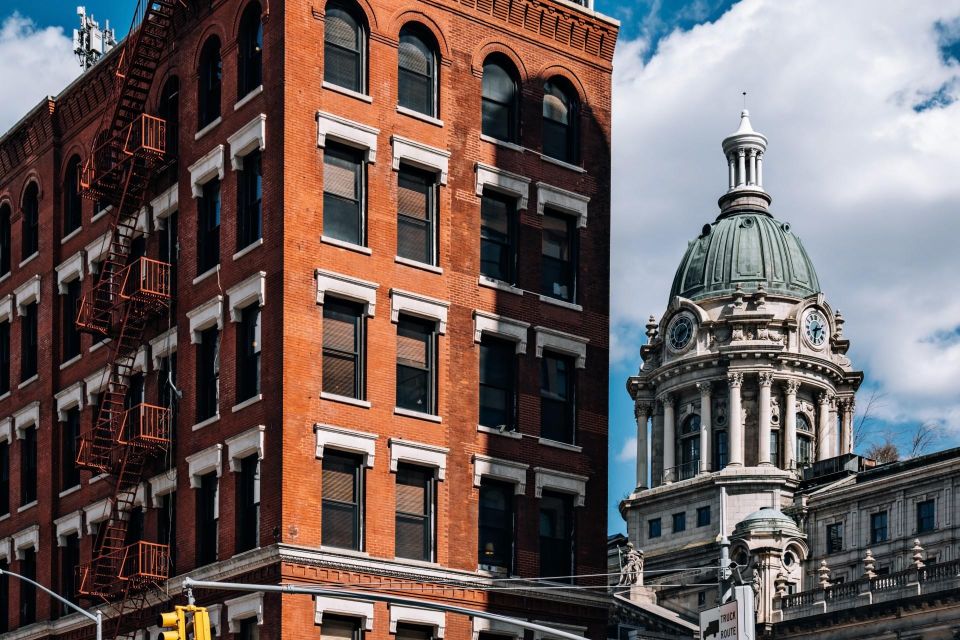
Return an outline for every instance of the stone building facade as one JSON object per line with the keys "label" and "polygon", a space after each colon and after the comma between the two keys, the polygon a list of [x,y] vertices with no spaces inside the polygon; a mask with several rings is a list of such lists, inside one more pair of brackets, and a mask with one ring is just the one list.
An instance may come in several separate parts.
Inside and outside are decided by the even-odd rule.
{"label": "stone building facade", "polygon": [[[611,66],[618,24],[581,3],[553,0],[517,5],[486,0],[278,2],[190,0],[178,15],[148,100],[150,112],[166,119],[171,163],[157,174],[139,223],[136,252],[172,264],[175,297],[171,313],[153,324],[135,366],[137,393],[175,415],[174,443],[138,492],[133,537],[171,545],[170,578],[141,620],[181,599],[181,578],[361,585],[497,611],[603,637],[608,602],[587,590],[540,589],[543,583],[589,585],[605,572]],[[94,287],[112,213],[78,197],[77,172],[93,154],[119,48],[58,95],[37,106],[0,140],[0,388],[0,463],[10,501],[0,519],[0,563],[67,594],[76,592],[75,567],[91,560],[96,532],[109,514],[110,481],[75,469],[76,439],[93,425],[109,345],[72,333],[77,300]],[[520,637],[516,628],[494,628],[478,619],[369,603],[350,604],[298,596],[234,596],[206,591],[197,602],[211,607],[217,637],[312,638],[350,632],[371,637]],[[93,628],[43,596],[4,579],[0,625],[15,638],[88,638]],[[155,634],[131,614],[119,630]],[[509,577],[515,590],[490,590]]]}

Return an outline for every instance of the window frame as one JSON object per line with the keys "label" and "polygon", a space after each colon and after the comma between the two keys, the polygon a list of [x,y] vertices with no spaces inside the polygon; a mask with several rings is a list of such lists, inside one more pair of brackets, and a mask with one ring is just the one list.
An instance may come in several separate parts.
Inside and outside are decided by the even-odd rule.
{"label": "window frame", "polygon": [[[324,8],[325,16],[323,68],[323,83],[363,95],[368,95],[369,30],[363,11],[353,3],[342,0],[329,0]],[[327,15],[331,12],[331,8],[341,11],[351,19],[358,44],[357,51],[350,50],[343,46],[328,39],[329,31],[326,27],[328,23]],[[339,83],[330,73],[331,67],[327,63],[331,58],[328,46],[356,57],[353,67],[354,75],[350,86]]]}
{"label": "window frame", "polygon": [[[367,192],[368,172],[366,151],[333,141],[327,140],[324,147],[323,161],[325,174],[328,159],[351,163],[356,167],[356,171],[354,188],[356,193],[356,199],[348,199],[327,189],[326,176],[324,176],[322,233],[324,237],[363,247],[367,247]],[[344,238],[332,233],[333,225],[328,225],[327,213],[335,207],[328,206],[328,197],[333,202],[355,203],[356,213],[356,239]],[[329,163],[336,166],[334,162]]]}
{"label": "window frame", "polygon": [[[578,221],[576,217],[547,207],[543,213],[541,247],[541,280],[540,293],[544,296],[572,304],[577,304],[578,297],[579,271],[580,267]],[[570,257],[566,260],[551,256],[546,253],[548,236],[547,221],[560,221],[565,227],[566,247]],[[559,276],[548,283],[549,271],[548,266],[554,263]],[[570,291],[567,296],[553,292],[557,285],[569,287]],[[558,235],[556,229],[551,229],[550,233],[554,236]],[[564,281],[564,271],[568,271],[568,279]]]}
{"label": "window frame", "polygon": [[[401,313],[398,318],[397,325],[398,347],[401,336],[401,331],[406,330],[417,333],[424,338],[423,342],[426,346],[426,362],[424,368],[411,361],[401,362],[398,348],[396,362],[396,387],[395,406],[400,409],[428,415],[437,415],[438,407],[438,340],[439,332],[436,320],[422,318]],[[425,378],[425,406],[409,406],[400,402],[404,395],[400,392],[403,377],[401,368],[412,371],[417,371]]]}
{"label": "window frame", "polygon": [[200,275],[204,274],[220,265],[220,242],[222,218],[222,182],[217,178],[213,178],[202,185],[203,195],[197,199],[197,264],[196,273]]}
{"label": "window frame", "polygon": [[[321,387],[323,392],[340,397],[346,397],[362,401],[366,399],[366,315],[363,303],[356,302],[340,298],[329,292],[325,297],[323,308],[323,333],[321,337],[321,368],[325,375],[328,370],[327,363],[328,359],[351,360],[354,365],[354,393],[347,395],[332,391],[328,388],[327,379],[322,377]],[[349,352],[326,345],[328,313],[339,313],[349,315],[354,319],[354,352]]]}
{"label": "window frame", "polygon": [[697,520],[697,527],[710,526],[712,517],[710,505],[705,505],[697,508],[696,512]]}
{"label": "window frame", "polygon": [[35,254],[39,252],[39,227],[40,207],[39,200],[40,196],[39,185],[34,181],[30,181],[25,190],[21,207],[21,263]]}
{"label": "window frame", "polygon": [[236,343],[236,404],[258,397],[262,392],[262,370],[261,366],[262,344],[262,310],[258,304],[250,304],[240,310],[240,321],[235,323]]}
{"label": "window frame", "polygon": [[[321,544],[326,547],[349,549],[362,552],[365,548],[365,466],[361,455],[335,449],[331,447],[326,447],[322,458],[321,475],[325,465],[339,465],[341,470],[349,468],[353,476],[353,482],[354,502],[347,502],[327,497],[323,494],[325,487],[321,481]],[[334,510],[350,511],[353,528],[353,541],[348,547],[331,541],[325,525],[328,521],[328,512],[331,516]]]}
{"label": "window frame", "polygon": [[22,507],[37,501],[38,497],[38,436],[37,425],[30,425],[22,431],[19,450],[20,480],[20,506]]}
{"label": "window frame", "polygon": [[[514,144],[519,143],[520,139],[520,84],[515,66],[507,57],[500,54],[493,54],[484,61],[481,83],[481,134],[492,139]],[[487,79],[491,77],[490,72],[494,67],[499,68],[512,82],[512,94],[507,102],[488,94],[493,92],[494,87],[486,83]],[[506,117],[506,136],[502,137],[491,126],[487,126],[488,119],[492,121],[495,114],[497,120],[501,117]],[[505,112],[505,116],[500,112]]]}
{"label": "window frame", "polygon": [[[510,340],[483,332],[479,346],[479,354],[478,397],[479,402],[478,424],[485,427],[504,431],[515,432],[519,429],[518,411],[519,391],[518,359],[516,354],[517,344]],[[495,425],[486,423],[484,419],[484,388],[499,392],[505,395],[506,406],[502,408],[506,419],[504,423]],[[504,371],[498,372],[507,378],[505,386],[498,386],[495,381],[486,380],[485,354],[504,360],[496,363],[502,367],[505,363]]]}
{"label": "window frame", "polygon": [[[936,530],[936,502],[933,498],[916,502],[916,530],[918,534],[929,533]],[[928,506],[930,510],[928,514],[922,513]]]}
{"label": "window frame", "polygon": [[658,517],[647,520],[647,536],[648,540],[662,537],[662,519]]}
{"label": "window frame", "polygon": [[[579,164],[579,121],[580,103],[578,94],[570,82],[561,76],[555,76],[545,81],[543,90],[542,129],[542,150],[545,156],[568,164],[575,165]],[[563,123],[548,116],[548,99],[551,95],[561,101],[567,112],[567,122]],[[548,145],[548,138],[552,124],[554,129],[554,134],[562,137],[557,146],[563,145],[562,157],[554,153],[554,148]]]}
{"label": "window frame", "polygon": [[219,557],[219,485],[220,481],[215,470],[199,476],[199,486],[195,489],[196,503],[196,521],[195,525],[196,539],[196,567],[205,566],[218,561]]}
{"label": "window frame", "polygon": [[238,101],[262,85],[263,28],[262,17],[262,8],[259,2],[253,1],[244,9],[238,33],[238,60],[237,73]]}
{"label": "window frame", "polygon": [[[397,175],[398,202],[397,207],[397,257],[432,266],[439,266],[439,181],[435,172],[417,168],[401,162]],[[401,229],[421,224],[420,219],[401,210],[399,193],[404,188],[403,184],[404,180],[415,183],[417,188],[421,187],[424,194],[425,207],[423,221],[423,231],[425,243],[423,256],[404,255],[401,249]],[[410,187],[410,191],[416,190]]]}
{"label": "window frame", "polygon": [[671,517],[672,519],[672,533],[680,533],[686,531],[686,512],[680,512],[676,513],[673,513]]}
{"label": "window frame", "polygon": [[260,547],[260,539],[261,505],[260,498],[261,462],[258,452],[239,459],[238,470],[236,477],[236,502],[235,517],[236,549],[237,553]]}
{"label": "window frame", "polygon": [[8,439],[0,442],[0,516],[10,515],[11,511],[10,507],[11,503],[10,488],[12,476],[11,457],[11,444]]}
{"label": "window frame", "polygon": [[[220,359],[222,344],[222,331],[215,325],[201,331],[200,341],[196,346],[196,360],[197,364],[196,379],[196,424],[211,419],[220,414],[220,405],[219,380],[221,367]],[[209,368],[204,366],[206,360],[210,360]]]}
{"label": "window frame", "polygon": [[67,410],[66,415],[67,419],[60,424],[60,471],[59,484],[61,492],[81,485],[80,469],[76,466],[76,459],[78,448],[77,444],[80,437],[81,412],[79,406],[74,406]]}
{"label": "window frame", "polygon": [[[577,380],[576,359],[571,356],[550,350],[544,349],[541,357],[539,394],[540,400],[540,437],[551,441],[574,445],[577,441]],[[549,384],[550,375],[547,370],[551,362],[563,363],[566,369],[565,384],[562,398],[556,391],[545,386]],[[548,419],[547,405],[552,403],[562,405],[562,412],[567,424],[561,426],[565,429],[565,433],[550,430],[558,424],[556,420]]]}
{"label": "window frame", "polygon": [[[484,189],[481,199],[480,234],[480,274],[486,277],[513,285],[517,284],[518,262],[518,206],[517,198],[502,194],[490,189]],[[507,228],[506,240],[494,238],[489,231],[485,237],[485,230],[493,227],[485,224],[484,205],[489,202],[496,202],[504,205]],[[506,254],[506,265],[498,265],[498,269],[505,271],[504,278],[493,275],[484,271],[484,245],[497,247]]]}
{"label": "window frame", "polygon": [[0,275],[5,275],[11,273],[12,229],[12,208],[9,203],[3,202],[0,206]]}
{"label": "window frame", "polygon": [[198,110],[198,131],[201,131],[215,122],[222,114],[223,65],[222,52],[222,43],[216,35],[212,35],[207,38],[202,47],[198,67]]}
{"label": "window frame", "polygon": [[76,320],[82,295],[82,283],[78,277],[65,284],[68,291],[60,296],[61,306],[61,363],[69,361],[78,356],[82,353],[81,335],[76,325]]}
{"label": "window frame", "polygon": [[[551,578],[559,582],[573,582],[576,571],[576,537],[577,533],[576,514],[573,495],[554,491],[544,490],[540,499],[538,536],[540,541],[538,547],[540,560],[539,573],[540,577]],[[548,502],[552,502],[560,508],[555,510],[565,521],[567,525],[561,535],[544,535],[544,526],[550,522],[544,520]],[[558,558],[562,556],[567,558],[562,567]],[[567,553],[560,554],[566,544],[570,546]],[[556,572],[563,570],[562,574]],[[553,524],[559,528],[558,524]]]}
{"label": "window frame", "polygon": [[236,248],[238,252],[262,239],[263,231],[262,200],[263,202],[262,179],[262,153],[258,150],[254,150],[243,157],[243,167],[239,170],[237,178],[237,241]]}
{"label": "window frame", "polygon": [[[876,544],[888,541],[888,526],[889,522],[887,509],[870,514],[870,540],[871,544]],[[882,525],[877,523],[882,517]]]}
{"label": "window frame", "polygon": [[[514,574],[516,546],[516,522],[515,485],[488,477],[482,477],[478,492],[478,565],[481,569],[503,573],[510,575]],[[505,507],[503,513],[506,523],[485,523],[484,494],[499,493],[504,500]],[[505,563],[490,561],[495,557],[496,549],[494,545],[494,554],[488,554],[486,549],[487,539],[494,544],[498,542],[507,546],[506,553],[496,554],[504,557]],[[485,529],[494,531],[487,536],[483,533]],[[487,516],[493,516],[489,508],[486,512]]]}
{"label": "window frame", "polygon": [[844,526],[842,522],[826,523],[825,530],[825,534],[826,554],[837,553],[844,551]]}
{"label": "window frame", "polygon": [[[397,86],[398,94],[397,102],[399,107],[434,118],[439,118],[439,83],[440,57],[435,40],[427,28],[418,23],[408,23],[403,26],[399,33]],[[424,80],[429,89],[428,100],[430,104],[427,110],[420,109],[416,104],[404,104],[404,80],[405,74]],[[402,50],[405,38],[417,41],[411,46],[421,45],[420,52],[425,53],[429,59],[430,71],[426,74],[419,73],[415,70],[404,68]]]}
{"label": "window frame", "polygon": [[[395,482],[398,487],[401,483],[401,478],[413,474],[420,474],[423,479],[424,495],[424,513],[403,512],[396,505],[395,512],[395,542],[394,553],[395,557],[430,562],[436,562],[437,514],[437,474],[435,469],[402,461],[397,464],[396,478]],[[401,530],[400,522],[405,519],[412,523],[420,522],[424,534],[423,547],[423,554],[419,557],[407,557],[399,554]]]}
{"label": "window frame", "polygon": [[38,351],[39,346],[38,341],[39,322],[38,313],[38,301],[34,301],[24,306],[25,314],[20,318],[21,328],[20,381],[22,383],[38,375],[39,356]]}
{"label": "window frame", "polygon": [[78,155],[73,155],[67,162],[65,171],[63,189],[63,210],[61,236],[63,238],[69,235],[81,227],[82,223],[82,200],[79,187],[79,178],[82,167],[82,161]]}

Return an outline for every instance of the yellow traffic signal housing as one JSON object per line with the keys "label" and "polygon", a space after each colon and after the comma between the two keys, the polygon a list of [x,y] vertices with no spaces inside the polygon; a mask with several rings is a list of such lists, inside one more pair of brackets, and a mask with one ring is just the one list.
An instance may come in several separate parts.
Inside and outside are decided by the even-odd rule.
{"label": "yellow traffic signal housing", "polygon": [[161,613],[159,617],[158,624],[162,629],[156,640],[211,640],[211,634],[209,614],[205,608],[192,605],[176,606],[174,611]]}

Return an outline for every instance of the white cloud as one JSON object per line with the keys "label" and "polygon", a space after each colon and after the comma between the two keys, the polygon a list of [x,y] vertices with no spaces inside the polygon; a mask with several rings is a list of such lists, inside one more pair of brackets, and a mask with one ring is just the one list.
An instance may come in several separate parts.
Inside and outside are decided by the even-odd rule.
{"label": "white cloud", "polygon": [[14,12],[0,23],[0,76],[3,86],[3,98],[0,102],[0,135],[5,132],[45,97],[57,94],[79,75],[81,70],[73,55],[71,39],[58,26],[39,29],[31,20]]}
{"label": "white cloud", "polygon": [[689,240],[717,214],[716,201],[725,188],[726,172],[720,140],[737,127],[742,90],[747,90],[753,125],[771,141],[765,159],[765,185],[774,197],[773,214],[793,224],[816,265],[822,288],[833,306],[843,311],[854,362],[887,397],[885,417],[897,421],[941,420],[960,431],[960,288],[956,282],[960,273],[960,102],[918,113],[912,107],[942,88],[958,91],[960,66],[944,63],[937,45],[945,26],[957,24],[960,0],[901,3],[755,0],[743,0],[715,22],[668,36],[645,66],[642,60],[644,42],[621,42],[615,62],[612,290],[613,361],[637,363],[647,315],[663,313],[674,273]]}
{"label": "white cloud", "polygon": [[637,437],[627,438],[618,454],[617,452],[616,458],[617,462],[632,462],[636,461],[637,449]]}

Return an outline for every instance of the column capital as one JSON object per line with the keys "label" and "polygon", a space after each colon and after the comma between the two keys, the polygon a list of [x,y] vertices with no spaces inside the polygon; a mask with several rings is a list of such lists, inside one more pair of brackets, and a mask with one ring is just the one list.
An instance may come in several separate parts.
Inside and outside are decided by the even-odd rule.
{"label": "column capital", "polygon": [[801,385],[801,381],[794,379],[788,379],[784,381],[784,386],[785,392],[789,395],[796,395]]}
{"label": "column capital", "polygon": [[759,382],[761,387],[771,387],[774,377],[773,373],[768,371],[763,371],[759,373]]}
{"label": "column capital", "polygon": [[738,388],[742,386],[743,380],[743,372],[728,372],[727,377],[728,383],[731,388]]}
{"label": "column capital", "polygon": [[712,394],[712,382],[700,382],[695,384],[698,390],[699,390],[701,395],[709,398]]}
{"label": "column capital", "polygon": [[838,398],[838,403],[842,411],[847,412],[853,413],[855,409],[855,399],[851,397]]}
{"label": "column capital", "polygon": [[826,392],[820,392],[817,397],[819,405],[829,405],[833,401],[834,397],[830,394]]}
{"label": "column capital", "polygon": [[635,402],[635,416],[638,420],[642,414],[643,415],[648,417],[652,414],[654,406],[654,402],[649,400],[639,400]]}
{"label": "column capital", "polygon": [[662,395],[657,399],[665,406],[669,406],[673,407],[676,401],[676,397],[671,393],[666,393]]}
{"label": "column capital", "polygon": [[738,157],[742,158],[745,157],[746,153],[745,154],[745,149],[741,147],[742,148],[737,149],[737,153]]}

